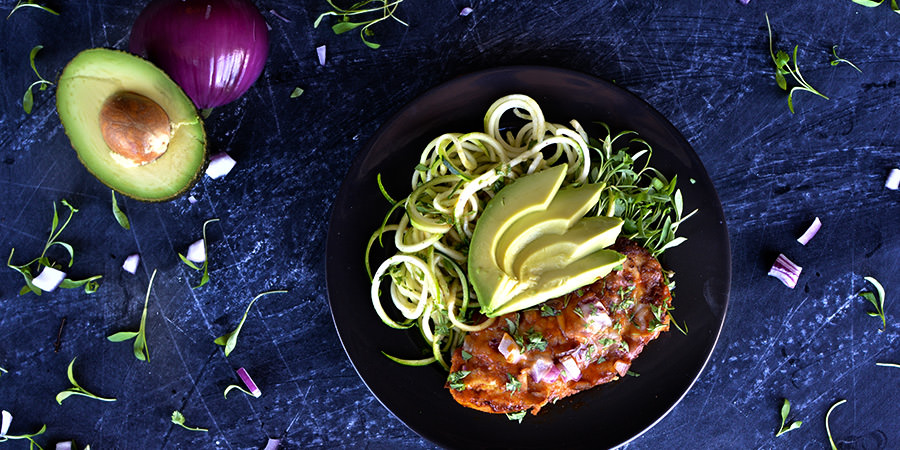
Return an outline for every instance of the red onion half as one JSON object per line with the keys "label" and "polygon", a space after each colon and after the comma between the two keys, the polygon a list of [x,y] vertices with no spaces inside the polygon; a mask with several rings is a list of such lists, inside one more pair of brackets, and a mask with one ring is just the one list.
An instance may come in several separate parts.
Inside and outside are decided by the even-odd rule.
{"label": "red onion half", "polygon": [[248,0],[153,0],[145,7],[134,24],[130,39],[130,51],[147,58],[168,73],[193,101],[198,108],[205,109],[220,106],[235,100],[248,90],[262,72],[268,53],[268,31],[266,22],[254,4]]}

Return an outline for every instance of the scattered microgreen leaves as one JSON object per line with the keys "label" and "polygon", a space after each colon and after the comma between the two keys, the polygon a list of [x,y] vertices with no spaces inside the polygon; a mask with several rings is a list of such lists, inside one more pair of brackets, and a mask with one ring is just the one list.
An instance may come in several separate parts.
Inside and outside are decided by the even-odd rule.
{"label": "scattered microgreen leaves", "polygon": [[841,63],[845,63],[849,65],[861,73],[863,72],[853,63],[848,60],[839,57],[836,52],[837,45],[832,46],[832,52],[835,59],[829,62],[832,66],[836,66]]}
{"label": "scattered microgreen leaves", "polygon": [[831,406],[827,412],[825,418],[825,422],[826,430],[830,445],[832,450],[838,450],[835,444],[831,434],[829,421],[830,415],[835,408],[840,405],[846,402],[846,399],[842,399]]}
{"label": "scattered microgreen leaves", "polygon": [[[461,353],[461,355],[464,361],[467,361],[472,358],[472,354],[469,353],[464,350],[462,350]],[[1,367],[0,369],[2,369]]]}
{"label": "scattered microgreen leaves", "polygon": [[875,289],[875,293],[867,291],[863,291],[858,294],[870,302],[875,307],[876,311],[872,312],[870,311],[866,313],[870,316],[882,318],[882,331],[886,330],[886,320],[884,310],[885,290],[879,281],[872,277],[865,277],[864,279],[873,285]]}
{"label": "scattered microgreen leaves", "polygon": [[173,424],[179,425],[184,428],[188,430],[193,431],[208,432],[207,428],[192,427],[185,425],[185,418],[182,413],[177,410],[172,412],[171,420]]}
{"label": "scattered microgreen leaves", "polygon": [[116,398],[107,398],[95,395],[80,386],[75,379],[73,373],[73,366],[76,358],[73,358],[68,367],[67,372],[67,376],[72,386],[71,388],[59,392],[56,397],[56,401],[61,405],[64,400],[73,395],[79,395],[106,402],[112,402],[116,401]]}
{"label": "scattered microgreen leaves", "polygon": [[458,371],[449,373],[447,380],[450,388],[457,391],[461,391],[465,390],[466,386],[462,380],[472,372],[470,371]]}
{"label": "scattered microgreen leaves", "polygon": [[889,367],[900,368],[900,364],[894,363],[876,363],[876,366]]}
{"label": "scattered microgreen leaves", "polygon": [[0,436],[0,443],[5,442],[9,440],[26,440],[30,442],[29,449],[33,450],[35,447],[39,450],[44,450],[41,446],[34,441],[33,437],[43,434],[46,430],[46,425],[44,424],[40,430],[35,433],[31,434],[17,435],[10,435],[8,434]]}
{"label": "scattered microgreen leaves", "polygon": [[22,8],[31,7],[39,9],[49,13],[55,15],[59,16],[59,13],[50,8],[36,3],[32,0],[20,0],[11,11],[7,17],[7,21],[13,13]]}
{"label": "scattered microgreen leaves", "polygon": [[527,413],[526,409],[518,412],[510,413],[506,413],[508,420],[512,421],[516,421],[521,424],[523,420]]}
{"label": "scattered microgreen leaves", "polygon": [[[792,99],[793,93],[797,91],[806,91],[818,95],[827,100],[829,98],[814,88],[804,79],[799,70],[797,61],[798,45],[793,49],[793,58],[782,50],[774,51],[773,44],[772,30],[767,13],[765,16],[768,30],[769,44],[770,55],[775,66],[775,76],[777,84],[781,89],[789,92],[788,99],[789,110],[794,114],[794,109]],[[785,75],[790,75],[799,86],[794,86],[788,89],[787,83]],[[793,68],[789,65],[793,61]]]}
{"label": "scattered microgreen leaves", "polygon": [[214,343],[225,347],[224,351],[226,357],[229,356],[236,345],[238,336],[246,319],[252,305],[261,297],[269,294],[278,293],[286,293],[286,290],[274,290],[272,291],[267,291],[256,295],[248,305],[243,316],[236,329],[231,332],[219,337],[215,339]]}
{"label": "scattered microgreen leaves", "polygon": [[135,339],[133,352],[135,357],[139,360],[149,362],[149,352],[147,347],[146,334],[145,330],[148,302],[153,282],[158,270],[154,269],[149,282],[145,298],[144,306],[138,332],[129,332],[125,331],[116,333],[108,337],[108,340],[114,342],[123,342],[131,339]]}
{"label": "scattered microgreen leaves", "polygon": [[206,284],[209,280],[208,268],[209,256],[206,232],[207,225],[212,222],[218,222],[218,217],[213,219],[209,219],[204,222],[202,226],[202,235],[204,250],[206,257],[201,267],[199,267],[193,262],[187,259],[188,258],[180,253],[178,253],[179,258],[187,265],[195,270],[199,271],[202,270],[202,275],[200,283],[192,288],[196,289],[199,288]]}
{"label": "scattered microgreen leaves", "polygon": [[[882,4],[885,0],[851,0],[855,3],[863,6],[870,7],[876,7]],[[889,4],[893,12],[900,14],[900,4],[898,4],[897,0],[892,0]]]}
{"label": "scattered microgreen leaves", "polygon": [[626,375],[629,376],[636,377],[640,377],[640,374],[636,372],[630,371],[630,370],[626,372]]}
{"label": "scattered microgreen leaves", "polygon": [[[318,27],[324,17],[329,16],[336,16],[338,20],[331,26],[335,34],[342,34],[360,27],[360,38],[367,47],[377,50],[381,45],[366,39],[374,35],[374,31],[370,28],[375,24],[388,19],[392,19],[405,26],[409,25],[394,15],[398,6],[404,0],[361,0],[346,9],[336,6],[332,0],[326,0],[332,9],[318,16],[314,24],[314,28]],[[373,18],[365,20],[355,19],[360,15]],[[351,20],[361,20],[355,22]]]}
{"label": "scattered microgreen leaves", "polygon": [[224,392],[224,396],[227,400],[227,394],[232,390],[236,389],[240,391],[249,396],[254,397],[252,393],[246,389],[238,385],[231,385],[227,386]]}
{"label": "scattered microgreen leaves", "polygon": [[130,222],[125,213],[119,208],[114,190],[111,190],[112,198],[112,211],[115,218],[121,227],[127,230],[130,229]]}
{"label": "scattered microgreen leaves", "polygon": [[0,368],[0,374],[4,374],[9,372],[5,369],[6,368],[1,367]]}
{"label": "scattered microgreen leaves", "polygon": [[540,306],[540,311],[541,317],[550,317],[559,315],[560,312],[552,306],[546,303],[545,303]]}
{"label": "scattered microgreen leaves", "polygon": [[679,325],[677,321],[671,313],[671,312],[666,313],[669,315],[670,323],[674,325],[676,329],[678,329],[683,335],[687,335],[688,333],[688,327],[687,322],[684,322],[684,326],[683,328]]}
{"label": "scattered microgreen leaves", "polygon": [[296,87],[292,92],[290,95],[290,98],[296,98],[300,96],[304,93],[304,89],[300,88],[301,87]]}
{"label": "scattered microgreen leaves", "polygon": [[[74,215],[78,210],[64,199],[60,202],[69,209],[69,216],[60,226],[56,202],[53,203],[53,214],[50,235],[40,256],[27,263],[20,265],[15,265],[11,263],[15,248],[12,248],[8,259],[7,266],[23,275],[26,285],[20,290],[19,295],[23,295],[32,292],[40,296],[43,291],[32,283],[36,274],[40,274],[42,267],[51,267],[59,270],[63,265],[52,263],[46,255],[50,248],[57,245],[64,248],[69,254],[68,268],[74,263],[74,250],[71,245],[57,239],[69,223]],[[101,274],[80,280],[64,279],[58,287],[65,288],[72,288],[84,286],[85,292],[90,294],[98,290],[99,284],[96,280],[101,279]]]}
{"label": "scattered microgreen leaves", "polygon": [[507,382],[505,386],[507,391],[514,392],[518,391],[521,387],[521,382],[511,374],[507,373]]}
{"label": "scattered microgreen leaves", "polygon": [[546,350],[548,343],[540,332],[535,332],[532,328],[526,335],[527,342],[525,346],[525,351],[531,351],[533,350],[542,351]]}
{"label": "scattered microgreen leaves", "polygon": [[36,69],[35,60],[36,55],[43,47],[43,45],[37,45],[30,50],[29,58],[31,67],[38,78],[38,80],[32,83],[27,89],[23,97],[23,109],[27,114],[31,114],[34,101],[34,96],[32,89],[37,85],[41,91],[46,90],[48,86],[54,85],[54,83],[43,78]]}
{"label": "scattered microgreen leaves", "polygon": [[781,419],[781,424],[778,430],[775,435],[777,437],[789,431],[794,430],[798,428],[802,425],[802,421],[794,421],[786,426],[785,424],[790,411],[790,403],[788,399],[784,399],[783,404],[780,411]]}

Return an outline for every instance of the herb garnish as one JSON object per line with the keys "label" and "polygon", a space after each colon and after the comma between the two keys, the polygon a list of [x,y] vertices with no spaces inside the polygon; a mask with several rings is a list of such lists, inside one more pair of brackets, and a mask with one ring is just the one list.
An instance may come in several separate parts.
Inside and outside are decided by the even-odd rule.
{"label": "herb garnish", "polygon": [[874,317],[880,317],[882,321],[883,326],[880,331],[884,331],[886,328],[886,320],[884,310],[885,291],[879,281],[872,277],[865,277],[864,279],[870,283],[875,287],[875,293],[867,291],[860,292],[859,295],[866,299],[873,304],[876,310],[875,312],[867,312],[868,315]]}
{"label": "herb garnish", "polygon": [[[792,100],[792,96],[795,91],[806,91],[818,95],[827,100],[829,98],[814,88],[804,79],[799,70],[797,62],[798,45],[794,47],[793,56],[793,68],[790,67],[791,57],[785,52],[779,49],[776,54],[773,50],[772,39],[772,31],[768,16],[765,14],[769,38],[769,45],[770,55],[775,65],[776,70],[775,75],[776,81],[779,87],[784,90],[789,91],[788,103],[791,113],[794,113]],[[799,86],[795,86],[788,90],[784,74],[789,74]]]}
{"label": "herb garnish", "polygon": [[518,391],[521,387],[521,382],[511,374],[507,372],[507,382],[505,386],[507,391],[514,392]]}
{"label": "herb garnish", "polygon": [[300,96],[304,93],[304,89],[300,88],[301,87],[296,87],[292,92],[290,95],[290,98],[296,98]]}
{"label": "herb garnish", "polygon": [[204,428],[194,427],[190,427],[185,424],[185,418],[182,413],[175,409],[172,414],[171,419],[172,423],[179,425],[184,428],[188,430],[195,431],[208,432],[208,429]]}
{"label": "herb garnish", "polygon": [[[360,36],[364,44],[373,49],[378,49],[380,44],[367,40],[366,37],[374,35],[374,31],[370,29],[371,26],[389,18],[394,20],[405,26],[409,25],[394,15],[395,10],[403,0],[361,0],[346,9],[340,8],[334,4],[332,0],[326,0],[333,10],[321,14],[314,23],[314,28],[317,28],[321,21],[326,16],[334,16],[338,17],[338,21],[331,26],[335,34],[341,34],[354,29],[360,27]],[[349,17],[369,13],[381,13],[375,18],[358,22],[352,22]],[[380,6],[368,7],[371,4],[380,4]]]}
{"label": "herb garnish", "polygon": [[125,331],[116,333],[108,337],[108,340],[114,342],[120,342],[129,340],[135,338],[133,354],[139,360],[149,362],[149,353],[147,345],[145,330],[147,311],[147,307],[150,293],[157,271],[155,268],[149,281],[144,305],[138,332],[127,332]]}
{"label": "herb garnish", "polygon": [[[863,6],[870,7],[877,7],[885,1],[883,0],[852,0],[853,2]],[[900,6],[898,6],[897,0],[891,0],[890,4],[891,10],[896,13],[900,14]]]}
{"label": "herb garnish", "polygon": [[45,6],[36,3],[32,0],[26,0],[24,1],[20,0],[11,11],[7,17],[7,20],[15,12],[21,8],[28,7],[32,7],[37,8],[46,12],[59,16],[59,13]]}
{"label": "herb garnish", "polygon": [[859,72],[862,73],[861,69],[860,69],[854,64],[848,60],[838,57],[836,51],[837,45],[832,46],[832,52],[835,58],[834,60],[830,61],[831,66],[836,66],[842,62],[848,64]]}
{"label": "herb garnish", "polygon": [[834,404],[830,407],[826,414],[825,421],[826,430],[830,445],[832,450],[838,450],[833,440],[830,429],[829,421],[830,415],[835,408],[840,405],[846,402],[846,399],[842,399]]}
{"label": "herb garnish", "polygon": [[129,220],[123,211],[119,208],[114,190],[111,190],[112,198],[112,211],[115,218],[121,227],[127,230],[130,229],[130,224]]}
{"label": "herb garnish", "polygon": [[549,317],[558,316],[560,312],[548,304],[545,303],[540,306],[540,311],[541,317]]}
{"label": "herb garnish", "polygon": [[249,396],[255,397],[251,392],[241,386],[232,384],[232,385],[227,386],[224,392],[224,396],[227,400],[227,395],[231,390],[236,389],[240,391]]}
{"label": "herb garnish", "polygon": [[208,264],[209,258],[206,234],[206,228],[209,223],[219,221],[219,218],[213,218],[205,221],[202,226],[202,234],[205,256],[202,267],[198,267],[195,263],[189,260],[183,255],[181,253],[177,254],[184,263],[195,270],[202,270],[203,272],[200,283],[193,289],[199,288],[206,284],[209,280],[208,269]]}
{"label": "herb garnish", "polygon": [[668,315],[670,320],[670,323],[674,325],[683,335],[687,335],[688,333],[688,326],[686,320],[684,323],[684,328],[681,327],[675,319],[671,312],[667,312]]}
{"label": "herb garnish", "polygon": [[35,433],[31,434],[17,435],[11,435],[7,434],[3,435],[0,435],[0,443],[10,440],[22,440],[20,439],[28,440],[30,444],[29,448],[32,449],[36,446],[39,450],[43,450],[43,448],[33,440],[33,437],[43,434],[46,430],[46,425],[44,424],[40,430]]}
{"label": "herb garnish", "polygon": [[0,373],[8,373],[8,372],[5,368],[1,367],[0,368]]}
{"label": "herb garnish", "polygon": [[472,372],[470,371],[456,371],[449,374],[447,379],[450,388],[459,391],[463,391],[466,387],[465,383],[461,381]]}
{"label": "herb garnish", "polygon": [[219,337],[215,339],[214,343],[225,347],[224,351],[227,358],[236,345],[238,336],[246,319],[252,305],[261,297],[269,294],[278,293],[286,293],[289,291],[283,290],[274,290],[263,292],[255,296],[248,305],[243,316],[236,329],[231,332]]}
{"label": "herb garnish", "polygon": [[[70,244],[57,240],[60,235],[72,218],[77,210],[64,199],[60,202],[70,209],[69,217],[60,226],[56,203],[53,203],[53,219],[49,237],[40,256],[25,264],[16,266],[10,264],[15,250],[13,247],[8,259],[7,266],[19,272],[23,275],[26,285],[20,290],[19,295],[23,295],[32,292],[39,296],[43,291],[32,283],[35,275],[40,273],[42,267],[58,268],[62,266],[52,264],[46,256],[47,251],[54,245],[58,245],[66,249],[70,257],[68,265],[70,268],[74,261],[74,249]],[[58,287],[65,288],[73,288],[83,286],[86,293],[94,293],[100,285],[95,281],[103,276],[97,275],[81,280],[72,280],[68,278],[64,279]],[[37,268],[32,272],[31,266],[37,262]]]}
{"label": "herb garnish", "polygon": [[29,58],[31,67],[38,78],[38,80],[32,83],[27,89],[23,97],[23,109],[29,115],[32,111],[34,100],[32,89],[37,85],[41,91],[46,90],[48,86],[54,85],[54,83],[43,78],[36,69],[35,60],[36,55],[43,47],[43,45],[34,46],[30,52]]}
{"label": "herb garnish", "polygon": [[548,344],[540,332],[536,332],[532,329],[527,333],[526,337],[528,341],[525,347],[525,351],[529,351],[533,350],[542,351],[546,350]]}
{"label": "herb garnish", "polygon": [[513,421],[518,421],[520,424],[526,415],[527,411],[526,410],[516,412],[512,413],[506,413],[507,419]]}
{"label": "herb garnish", "polygon": [[461,353],[461,355],[464,361],[467,361],[472,358],[472,354],[469,353],[464,350],[462,350]]}
{"label": "herb garnish", "polygon": [[59,392],[56,397],[56,401],[61,405],[62,401],[73,395],[79,395],[84,396],[98,400],[108,402],[112,402],[116,401],[116,398],[109,398],[101,397],[91,393],[79,385],[75,379],[73,373],[73,367],[76,357],[74,357],[68,366],[67,372],[67,376],[72,386],[71,388]]}
{"label": "herb garnish", "polygon": [[784,399],[783,404],[780,411],[781,417],[781,424],[778,430],[775,435],[777,437],[787,432],[798,428],[802,425],[802,421],[795,421],[786,426],[785,425],[788,415],[790,411],[790,403],[788,399]]}

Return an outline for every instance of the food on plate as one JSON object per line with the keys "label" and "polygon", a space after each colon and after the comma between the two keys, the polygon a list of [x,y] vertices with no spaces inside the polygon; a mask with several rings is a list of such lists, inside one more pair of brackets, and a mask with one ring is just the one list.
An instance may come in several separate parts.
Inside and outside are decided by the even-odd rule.
{"label": "food on plate", "polygon": [[535,415],[545,404],[626,375],[631,364],[647,343],[669,328],[668,310],[671,305],[671,297],[661,265],[648,251],[627,238],[619,238],[612,249],[626,256],[622,268],[585,287],[546,302],[540,307],[503,315],[488,328],[467,334],[462,345],[453,352],[448,386],[455,400],[464,406],[491,413],[511,413],[529,410]]}
{"label": "food on plate", "polygon": [[161,70],[142,58],[120,51],[98,48],[83,51],[74,57],[61,74],[57,89],[57,111],[72,145],[85,167],[102,182],[120,193],[139,200],[158,201],[171,199],[185,193],[203,172],[206,155],[206,137],[202,122],[193,103],[175,83]]}

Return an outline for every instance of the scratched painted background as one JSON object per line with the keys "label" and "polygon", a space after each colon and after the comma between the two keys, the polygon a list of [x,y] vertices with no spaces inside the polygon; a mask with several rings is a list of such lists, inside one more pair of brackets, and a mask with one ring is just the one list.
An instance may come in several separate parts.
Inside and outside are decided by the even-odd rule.
{"label": "scratched painted background", "polygon": [[[391,415],[367,390],[343,353],[332,323],[325,290],[324,246],[331,204],[352,159],[375,130],[404,104],[434,85],[475,70],[509,64],[541,64],[578,70],[612,81],[644,98],[680,129],[704,162],[722,200],[731,236],[734,278],[724,331],[704,373],[676,409],[626,448],[822,448],[827,446],[824,415],[834,401],[847,400],[831,417],[831,430],[841,448],[897,448],[900,444],[900,369],[876,366],[875,362],[900,362],[900,193],[883,188],[890,168],[900,166],[900,17],[886,5],[869,9],[845,0],[809,2],[667,1],[451,0],[402,2],[396,13],[410,25],[387,24],[376,29],[381,50],[369,50],[354,35],[334,36],[327,27],[311,27],[325,2],[257,1],[270,26],[270,57],[262,77],[244,97],[213,112],[206,125],[212,152],[228,151],[239,163],[223,180],[204,179],[191,191],[198,203],[182,199],[160,204],[122,201],[133,229],[121,230],[110,213],[110,192],[85,171],[70,148],[54,108],[54,89],[36,92],[33,114],[22,112],[21,95],[35,78],[28,65],[28,51],[37,44],[46,46],[35,61],[42,75],[54,80],[71,57],[89,47],[127,48],[130,27],[143,5],[123,0],[44,2],[63,13],[57,17],[29,8],[0,23],[0,256],[15,248],[14,264],[39,255],[46,238],[54,202],[64,198],[81,209],[61,237],[75,247],[74,276],[103,275],[101,290],[89,296],[78,289],[18,297],[22,277],[11,269],[0,270],[0,368],[0,407],[14,414],[11,434],[30,433],[47,424],[47,432],[35,439],[46,448],[69,438],[96,448],[261,448],[269,437],[283,437],[285,448],[410,448],[431,446]],[[785,93],[776,87],[767,46],[764,12],[771,18],[780,49],[798,45],[801,73],[831,100],[800,92],[795,97],[796,114],[789,113]],[[135,360],[129,343],[109,343],[104,336],[137,327],[149,275],[154,267],[160,270],[150,299],[147,326],[151,364]],[[199,237],[202,222],[219,217],[209,228],[211,283],[192,291],[199,277],[175,256]],[[291,293],[265,297],[251,310],[235,352],[228,359],[211,340],[233,328],[254,293],[283,287]],[[887,287],[887,328],[865,313],[872,308],[856,293],[867,288],[862,277],[875,276]],[[75,373],[84,388],[119,401],[107,404],[76,396],[57,406],[53,395],[68,386],[64,369],[76,355]],[[765,272],[780,251],[804,267],[797,289],[790,290]],[[238,366],[248,368],[264,392],[260,399],[221,396]],[[782,397],[793,401],[791,420],[803,420],[803,427],[775,439]],[[805,248],[794,241],[816,215],[825,223],[821,233]],[[169,423],[175,408],[210,433],[188,432]],[[123,257],[138,251],[143,257],[137,276],[121,271]],[[863,71],[830,63],[832,46]],[[319,66],[314,48],[327,44],[327,64]],[[298,85],[306,91],[300,98],[289,98]],[[468,18],[457,15],[466,6],[474,8]],[[53,350],[64,318],[59,350]]]}

